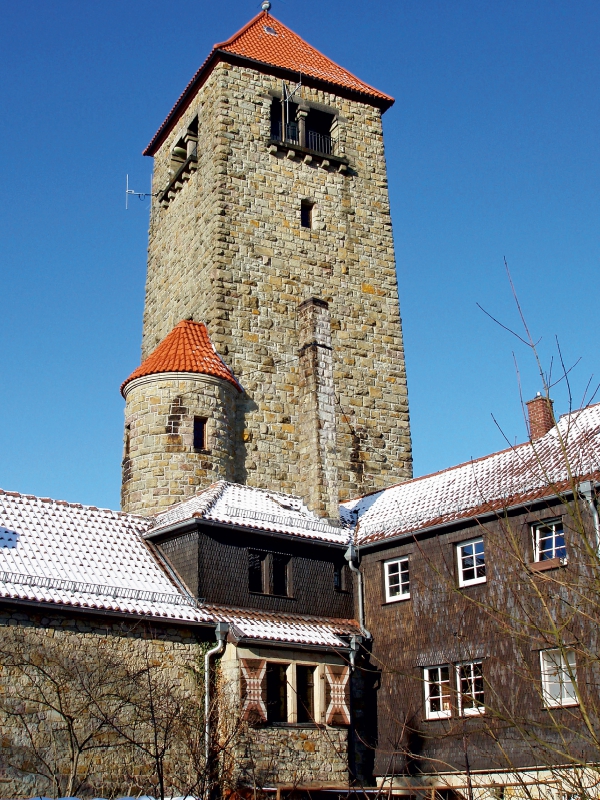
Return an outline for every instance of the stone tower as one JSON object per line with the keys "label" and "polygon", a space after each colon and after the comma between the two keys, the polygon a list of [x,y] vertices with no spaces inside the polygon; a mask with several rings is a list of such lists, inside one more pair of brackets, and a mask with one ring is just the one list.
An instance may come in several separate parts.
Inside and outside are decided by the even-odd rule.
{"label": "stone tower", "polygon": [[[406,380],[381,118],[393,101],[322,55],[267,12],[262,12],[228,41],[217,45],[187,86],[144,153],[155,158],[141,368],[126,383],[126,437],[123,479],[123,509],[148,514],[186,497],[220,478],[303,496],[311,509],[327,518],[337,518],[339,501],[411,477],[411,449]],[[195,352],[184,331],[195,330],[194,323],[203,323],[206,345],[228,375],[189,357],[186,366],[155,355],[175,333],[186,358]],[[204,425],[205,448],[194,447],[194,425]]]}

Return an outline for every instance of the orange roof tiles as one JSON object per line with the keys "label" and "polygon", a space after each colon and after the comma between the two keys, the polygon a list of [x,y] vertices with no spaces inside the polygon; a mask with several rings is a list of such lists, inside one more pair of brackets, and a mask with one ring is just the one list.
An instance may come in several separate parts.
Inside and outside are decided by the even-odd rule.
{"label": "orange roof tiles", "polygon": [[163,373],[183,372],[209,375],[226,380],[235,386],[241,392],[241,388],[230,370],[217,353],[211,341],[206,327],[203,323],[186,320],[179,323],[132,374],[121,384],[121,394],[129,383],[139,377]]}
{"label": "orange roof tiles", "polygon": [[303,80],[328,84],[337,88],[361,95],[384,110],[393,104],[394,99],[365,83],[321,53],[286,26],[267,12],[261,12],[227,41],[215,44],[211,53],[196,73],[145,150],[143,155],[153,155],[169,130],[186,108],[194,90],[201,85],[212,70],[213,66],[227,54],[294,73],[294,77],[301,75]]}

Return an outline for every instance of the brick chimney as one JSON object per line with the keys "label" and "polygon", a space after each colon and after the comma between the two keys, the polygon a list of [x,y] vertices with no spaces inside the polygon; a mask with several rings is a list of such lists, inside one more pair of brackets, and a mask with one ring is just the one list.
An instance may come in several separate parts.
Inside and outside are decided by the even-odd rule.
{"label": "brick chimney", "polygon": [[545,396],[538,392],[535,398],[526,403],[528,411],[529,423],[529,436],[532,441],[536,440],[542,437],[552,429],[555,424],[555,420],[553,412],[553,402],[549,397]]}

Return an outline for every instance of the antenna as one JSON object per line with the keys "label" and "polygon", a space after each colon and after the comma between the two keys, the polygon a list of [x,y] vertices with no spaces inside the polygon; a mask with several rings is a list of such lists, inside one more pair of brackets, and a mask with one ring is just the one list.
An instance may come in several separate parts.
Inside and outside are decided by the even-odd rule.
{"label": "antenna", "polygon": [[282,80],[282,141],[286,141],[287,137],[287,127],[289,124],[289,106],[290,102],[296,95],[301,93],[302,86],[301,73],[300,76],[300,81],[291,91],[287,83]]}
{"label": "antenna", "polygon": [[126,210],[128,210],[128,200],[130,195],[137,196],[140,200],[144,200],[147,197],[151,197],[156,196],[157,193],[148,192],[144,193],[137,192],[129,188],[128,173],[126,176]]}

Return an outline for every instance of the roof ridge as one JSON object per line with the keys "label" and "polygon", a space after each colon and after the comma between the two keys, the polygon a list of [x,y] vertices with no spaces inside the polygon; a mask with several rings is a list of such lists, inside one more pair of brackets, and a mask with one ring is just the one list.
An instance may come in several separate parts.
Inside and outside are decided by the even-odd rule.
{"label": "roof ridge", "polygon": [[[356,496],[347,500],[340,504],[345,507],[347,504],[359,501],[363,498],[386,492],[392,489],[422,481],[455,470],[501,455],[510,451],[514,451],[535,444],[530,440],[515,445],[511,445],[500,450],[475,458],[420,476],[405,479],[382,489],[376,489],[363,495]],[[545,439],[555,431],[559,423],[563,420],[574,415],[580,416],[588,410],[600,405],[600,400],[599,402],[588,405],[580,409],[574,409],[559,416],[554,426],[535,443]]]}
{"label": "roof ridge", "polygon": [[49,497],[45,497],[8,490],[0,489],[0,496],[17,497],[29,500],[35,500],[57,506],[114,514],[124,517],[147,521],[150,518],[137,514],[133,514],[119,510],[77,503]]}

